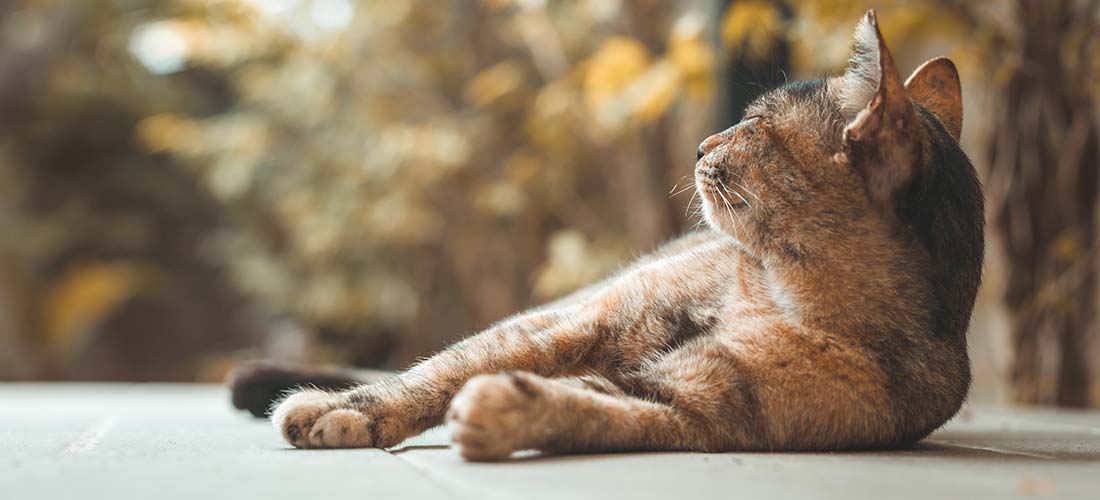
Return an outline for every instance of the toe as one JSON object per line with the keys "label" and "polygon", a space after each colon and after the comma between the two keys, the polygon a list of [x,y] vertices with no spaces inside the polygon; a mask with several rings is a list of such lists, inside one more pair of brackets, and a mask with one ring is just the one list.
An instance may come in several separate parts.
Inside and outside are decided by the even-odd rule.
{"label": "toe", "polygon": [[314,447],[335,448],[359,448],[370,447],[374,445],[371,422],[367,416],[357,411],[348,409],[339,409],[331,411],[320,417],[314,425],[310,438],[310,445]]}
{"label": "toe", "polygon": [[491,461],[507,459],[513,451],[524,448],[529,442],[525,429],[529,427],[533,416],[538,413],[539,391],[536,380],[521,374],[503,374],[499,375],[485,375],[473,378],[463,387],[452,401],[447,417],[448,429],[461,457],[473,461]]}
{"label": "toe", "polygon": [[320,391],[304,391],[292,395],[278,405],[272,415],[272,422],[275,427],[291,445],[301,448],[309,447],[314,426],[318,418],[328,412],[331,408],[328,394]]}
{"label": "toe", "polygon": [[448,427],[453,441],[456,445],[459,453],[464,459],[474,461],[494,461],[507,459],[513,451],[510,441],[505,439],[486,429],[456,422],[452,422]]}

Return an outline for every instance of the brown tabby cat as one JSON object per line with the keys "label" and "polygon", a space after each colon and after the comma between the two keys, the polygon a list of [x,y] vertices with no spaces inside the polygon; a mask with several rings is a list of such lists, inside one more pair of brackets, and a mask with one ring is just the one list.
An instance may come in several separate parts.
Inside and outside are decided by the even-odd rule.
{"label": "brown tabby cat", "polygon": [[683,236],[604,282],[549,305],[515,316],[463,341],[393,377],[341,391],[301,390],[279,403],[271,419],[289,443],[302,448],[389,447],[445,421],[462,456],[471,460],[501,460],[517,450],[580,452],[623,450],[825,450],[899,447],[922,439],[956,413],[967,394],[970,378],[965,336],[979,283],[983,256],[983,201],[975,171],[957,143],[962,116],[959,80],[954,64],[943,58],[926,62],[903,84],[872,12],[858,24],[850,67],[842,77],[792,83],[767,93],[750,106],[742,122],[702,142],[694,177],[710,231]]}

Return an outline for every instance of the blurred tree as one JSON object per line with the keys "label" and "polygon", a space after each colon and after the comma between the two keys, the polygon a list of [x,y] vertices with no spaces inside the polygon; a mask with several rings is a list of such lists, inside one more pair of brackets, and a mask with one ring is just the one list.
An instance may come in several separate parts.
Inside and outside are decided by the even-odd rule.
{"label": "blurred tree", "polygon": [[[138,29],[138,33],[160,26],[199,38],[187,60],[227,73],[239,97],[221,113],[205,118],[179,113],[150,117],[138,129],[147,146],[182,157],[242,224],[217,239],[214,249],[238,284],[270,309],[289,312],[331,348],[317,354],[330,361],[367,362],[352,355],[378,349],[345,346],[392,332],[402,340],[397,365],[525,306],[559,295],[610,271],[632,251],[652,247],[680,230],[681,204],[668,198],[675,165],[689,166],[691,148],[676,147],[683,164],[671,156],[682,96],[701,111],[713,63],[700,16],[664,2],[559,2],[459,1],[442,10],[438,1],[330,2],[291,2],[277,13],[255,3],[261,17],[197,14]],[[258,21],[267,36],[224,36],[241,46],[220,47],[216,33],[247,31]]]}
{"label": "blurred tree", "polygon": [[[0,259],[0,376],[187,378],[201,370],[210,351],[260,344],[253,354],[396,366],[514,311],[584,285],[688,226],[687,196],[669,197],[669,188],[687,186],[694,146],[721,122],[732,121],[757,93],[788,78],[840,72],[847,57],[852,23],[868,6],[857,0],[638,0],[126,0],[0,2]],[[1097,107],[1100,79],[1096,2],[1084,0],[971,2],[896,0],[879,3],[881,24],[899,57],[925,57],[951,46],[971,88],[990,88],[997,102],[985,165],[994,239],[1003,249],[1014,358],[1011,380],[1016,400],[1080,405],[1088,400],[1089,346],[1095,344]]]}
{"label": "blurred tree", "polygon": [[[246,339],[250,323],[149,333],[166,308],[189,303],[202,321],[244,317],[230,294],[242,293],[266,331],[263,354],[380,365],[400,339],[397,365],[523,307],[564,293],[614,269],[632,253],[649,248],[681,230],[687,196],[671,200],[667,190],[689,171],[694,142],[709,123],[708,100],[714,63],[704,14],[687,3],[578,0],[555,2],[383,0],[89,1],[78,5],[28,0],[10,5],[4,35],[34,49],[56,46],[56,58],[33,56],[42,84],[25,84],[14,102],[28,105],[20,115],[6,115],[4,174],[27,181],[14,192],[27,201],[4,209],[30,229],[2,242],[6,253],[21,255],[27,285],[17,296],[30,298],[23,327],[35,357],[64,367],[86,363],[84,346],[98,346],[104,334],[128,340],[117,352],[136,358],[154,342],[218,345],[209,338]],[[59,16],[67,20],[56,44],[42,44],[36,22]],[[67,235],[45,246],[31,246],[31,232]],[[196,280],[210,287],[210,297],[179,296]],[[121,367],[142,364],[126,357],[116,359]]]}
{"label": "blurred tree", "polygon": [[[180,165],[167,156],[147,154],[135,140],[133,130],[139,119],[171,101],[170,96],[193,100],[193,93],[172,93],[135,73],[126,48],[127,13],[114,2],[53,2],[21,1],[0,3],[0,147],[0,215],[4,229],[0,234],[0,340],[6,361],[0,364],[0,377],[82,379],[192,379],[202,362],[202,352],[250,344],[250,325],[240,321],[241,298],[200,254],[201,236],[217,224],[216,206]],[[195,87],[201,88],[204,77],[195,74]]]}
{"label": "blurred tree", "polygon": [[969,5],[958,4],[977,29],[994,32],[990,53],[992,85],[998,104],[991,108],[994,112],[987,180],[993,234],[1003,250],[1007,264],[1007,281],[1004,299],[1011,320],[1008,334],[1016,351],[1011,375],[1015,402],[1084,406],[1089,405],[1093,371],[1090,344],[1097,341],[1097,248],[1097,197],[1100,184],[1100,123],[1100,3],[1084,0],[1055,0],[1040,2],[1021,0],[1009,4],[1002,16],[991,18]]}
{"label": "blurred tree", "polygon": [[793,11],[788,2],[769,0],[722,0],[722,14],[719,36],[728,59],[723,66],[727,105],[727,121],[731,122],[740,118],[748,104],[765,91],[785,83],[792,71],[790,28],[793,24]]}

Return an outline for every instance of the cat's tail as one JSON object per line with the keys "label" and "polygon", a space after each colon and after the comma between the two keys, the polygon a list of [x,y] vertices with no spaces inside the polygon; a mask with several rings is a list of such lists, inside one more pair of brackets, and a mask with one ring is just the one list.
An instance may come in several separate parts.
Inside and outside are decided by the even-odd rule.
{"label": "cat's tail", "polygon": [[264,360],[244,363],[232,370],[228,375],[225,382],[231,391],[232,405],[237,408],[248,411],[254,416],[261,418],[266,417],[273,402],[282,398],[289,392],[301,387],[313,387],[325,390],[341,390],[372,381],[384,376],[386,372],[370,370],[363,370],[341,367],[313,367],[282,362]]}

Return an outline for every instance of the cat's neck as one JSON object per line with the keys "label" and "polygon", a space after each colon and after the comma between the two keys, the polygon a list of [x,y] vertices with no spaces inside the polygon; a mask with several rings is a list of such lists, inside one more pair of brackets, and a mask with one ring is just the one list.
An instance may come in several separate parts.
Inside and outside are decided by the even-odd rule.
{"label": "cat's neck", "polygon": [[807,326],[836,330],[893,328],[898,327],[911,328],[924,327],[931,297],[929,279],[919,271],[926,268],[925,257],[914,251],[914,247],[887,237],[869,239],[865,234],[844,237],[801,245],[801,255],[785,253],[766,255],[758,260],[761,276],[775,306],[792,322]]}

